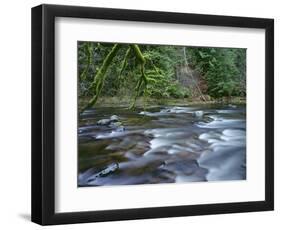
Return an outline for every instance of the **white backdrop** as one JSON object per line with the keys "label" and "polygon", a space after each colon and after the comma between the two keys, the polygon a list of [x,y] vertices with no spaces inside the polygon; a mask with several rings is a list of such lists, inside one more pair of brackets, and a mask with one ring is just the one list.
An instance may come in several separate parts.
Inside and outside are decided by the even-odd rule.
{"label": "white backdrop", "polygon": [[[1,188],[0,205],[1,228],[6,229],[18,228],[23,229],[39,229],[37,225],[29,222],[30,210],[30,119],[30,111],[31,107],[30,98],[30,8],[43,2],[32,0],[27,2],[12,0],[1,3],[1,35],[0,50],[1,76],[0,91],[1,109],[0,118],[1,137],[0,148],[1,158],[0,162]],[[92,2],[84,0],[57,0],[55,1],[46,1],[44,3],[82,5],[105,7],[171,11],[197,13],[222,14],[226,15],[268,17],[275,17],[275,51],[276,55],[275,88],[280,87],[281,80],[277,77],[280,73],[280,68],[277,64],[281,54],[280,39],[280,17],[278,1],[248,1],[242,0],[230,1],[218,0],[208,1],[198,0],[190,2],[185,0],[161,1],[144,0],[140,1],[120,0],[96,0]],[[157,228],[170,229],[176,226],[200,229],[217,229],[258,228],[262,229],[276,226],[280,222],[281,214],[280,210],[281,206],[280,193],[281,185],[280,181],[281,170],[277,163],[281,161],[279,153],[281,149],[281,142],[277,140],[281,138],[281,125],[280,120],[276,120],[275,126],[276,138],[275,158],[276,166],[276,212],[266,212],[242,214],[218,215],[199,217],[187,217],[163,219],[130,221],[92,224],[75,225],[67,226],[70,229],[91,229],[95,227],[101,229],[132,229]],[[276,90],[276,118],[281,116],[281,109],[279,101],[281,92]],[[65,226],[57,226],[56,229],[63,229]]]}
{"label": "white backdrop", "polygon": [[[60,212],[66,212],[113,209],[172,206],[249,201],[255,201],[264,200],[264,166],[265,162],[264,158],[265,138],[264,134],[265,120],[264,107],[265,93],[264,80],[265,64],[265,31],[261,29],[250,29],[185,25],[178,25],[163,23],[149,23],[100,20],[57,18],[55,25],[55,45],[56,49],[55,78],[56,112],[55,116],[56,126],[55,132],[56,140],[55,158],[56,198],[55,211]],[[77,75],[77,41],[88,41],[97,41],[151,44],[155,43],[164,44],[216,47],[238,47],[247,49],[247,139],[247,149],[246,153],[247,161],[247,180],[235,181],[200,183],[165,184],[136,186],[111,186],[95,188],[90,187],[77,189]]]}

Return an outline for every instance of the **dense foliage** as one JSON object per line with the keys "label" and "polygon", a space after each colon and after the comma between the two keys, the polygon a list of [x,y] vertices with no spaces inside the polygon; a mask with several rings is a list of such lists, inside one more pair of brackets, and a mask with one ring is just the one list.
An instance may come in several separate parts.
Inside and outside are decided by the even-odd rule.
{"label": "dense foliage", "polygon": [[189,54],[189,59],[191,64],[202,74],[204,78],[207,82],[209,95],[216,98],[224,96],[246,96],[246,49],[222,48],[188,48]]}
{"label": "dense foliage", "polygon": [[246,92],[246,50],[234,48],[206,48],[154,45],[113,44],[109,43],[79,42],[78,47],[79,94],[80,97],[88,97],[92,98],[88,106],[92,106],[100,96],[115,97],[113,96],[135,98],[141,96],[157,98],[192,98],[196,94],[207,94],[214,98],[218,98],[226,96],[245,96]]}

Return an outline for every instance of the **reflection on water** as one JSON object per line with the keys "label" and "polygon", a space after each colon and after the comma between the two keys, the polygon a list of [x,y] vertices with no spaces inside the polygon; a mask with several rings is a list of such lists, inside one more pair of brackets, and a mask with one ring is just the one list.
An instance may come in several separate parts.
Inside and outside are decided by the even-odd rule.
{"label": "reflection on water", "polygon": [[203,105],[188,107],[153,107],[144,112],[140,109],[136,111],[131,111],[124,108],[99,108],[85,111],[81,118],[78,131],[79,141],[79,148],[78,155],[79,165],[78,186],[85,186],[168,183],[185,182],[231,180],[241,180],[246,179],[246,115],[245,106],[221,105]]}

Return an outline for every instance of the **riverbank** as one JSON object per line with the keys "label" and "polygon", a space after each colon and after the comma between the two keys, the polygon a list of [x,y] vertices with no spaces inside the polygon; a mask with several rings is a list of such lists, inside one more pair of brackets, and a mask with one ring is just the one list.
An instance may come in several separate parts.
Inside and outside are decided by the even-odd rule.
{"label": "riverbank", "polygon": [[[191,99],[189,98],[173,99],[166,99],[149,98],[139,97],[136,101],[136,107],[143,107],[144,105],[147,107],[157,105],[165,105],[170,106],[168,105],[181,106],[197,105],[220,104],[228,104],[245,105],[246,103],[246,98],[244,97],[227,97],[216,99],[207,98],[210,99],[205,101],[204,101],[199,98],[195,98]],[[97,102],[95,106],[96,107],[110,107],[114,105],[114,106],[119,107],[129,107],[132,102],[132,99],[128,97],[100,97]],[[90,98],[85,97],[79,99],[79,108],[83,107],[90,99]]]}

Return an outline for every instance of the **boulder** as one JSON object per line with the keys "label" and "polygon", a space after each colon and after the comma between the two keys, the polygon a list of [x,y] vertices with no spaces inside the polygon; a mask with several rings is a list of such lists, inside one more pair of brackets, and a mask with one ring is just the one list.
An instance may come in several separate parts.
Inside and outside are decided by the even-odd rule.
{"label": "boulder", "polygon": [[119,117],[116,115],[112,115],[110,118],[111,121],[116,122],[114,121],[119,121]]}
{"label": "boulder", "polygon": [[112,122],[111,121],[110,119],[102,119],[98,121],[97,124],[98,125],[108,125]]}
{"label": "boulder", "polygon": [[123,127],[122,122],[119,121],[119,117],[117,115],[113,115],[109,118],[111,119],[102,119],[97,122],[97,125],[104,126],[106,126],[113,129],[116,129],[116,131],[121,132],[125,130],[124,125]]}

